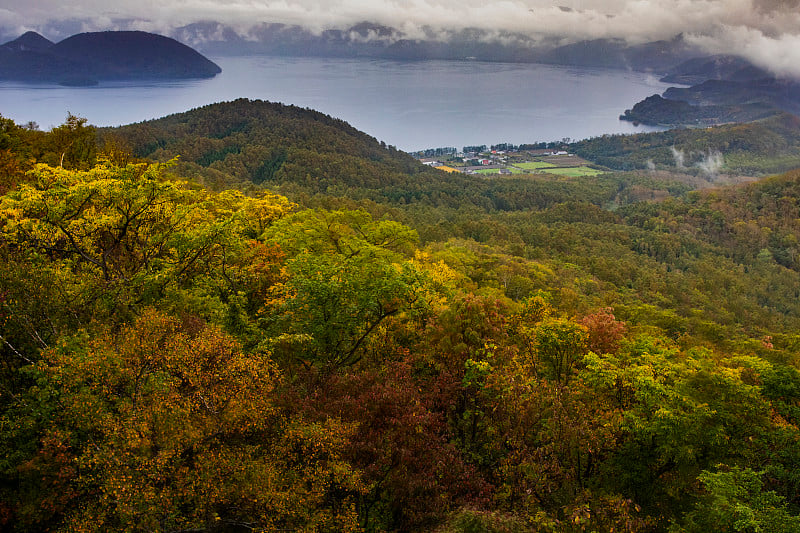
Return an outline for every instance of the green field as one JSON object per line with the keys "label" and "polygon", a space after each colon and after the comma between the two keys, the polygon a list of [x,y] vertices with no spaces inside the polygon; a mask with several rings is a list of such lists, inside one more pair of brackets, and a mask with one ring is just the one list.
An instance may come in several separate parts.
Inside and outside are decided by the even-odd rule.
{"label": "green field", "polygon": [[[476,173],[484,175],[499,175],[499,169],[483,169],[481,170],[477,170]],[[526,172],[522,170],[517,168],[508,167],[512,174],[521,174]]]}
{"label": "green field", "polygon": [[536,161],[538,162],[532,162],[520,163],[514,164],[514,167],[525,170],[537,170],[547,168],[552,168],[556,165],[550,163],[542,162]]}
{"label": "green field", "polygon": [[581,166],[579,167],[557,168],[551,168],[541,169],[542,172],[569,177],[597,176],[605,172],[585,166]]}

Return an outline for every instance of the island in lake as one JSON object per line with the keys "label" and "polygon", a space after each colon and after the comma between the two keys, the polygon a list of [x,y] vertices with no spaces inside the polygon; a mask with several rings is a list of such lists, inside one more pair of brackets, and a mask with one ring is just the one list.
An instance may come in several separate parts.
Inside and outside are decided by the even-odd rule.
{"label": "island in lake", "polygon": [[29,32],[14,40],[0,46],[0,80],[53,83],[86,86],[109,80],[152,80],[203,78],[210,78],[221,72],[220,67],[195,50],[171,38],[140,31],[109,31],[77,34],[55,44],[36,32]]}

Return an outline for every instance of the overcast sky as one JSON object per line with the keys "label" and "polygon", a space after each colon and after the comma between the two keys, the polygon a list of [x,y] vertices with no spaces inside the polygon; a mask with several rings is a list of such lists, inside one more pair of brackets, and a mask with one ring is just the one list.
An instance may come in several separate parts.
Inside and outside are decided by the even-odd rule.
{"label": "overcast sky", "polygon": [[200,21],[217,21],[232,25],[244,32],[254,23],[275,22],[301,25],[316,31],[331,28],[344,28],[356,22],[369,21],[396,27],[412,38],[423,35],[420,28],[428,27],[447,31],[474,27],[491,31],[518,32],[534,37],[553,36],[576,40],[604,37],[619,37],[638,42],[670,38],[681,32],[713,53],[738,53],[776,72],[800,76],[800,0],[562,0],[558,5],[538,0],[171,0],[81,0],[74,2],[59,0],[3,0],[0,10],[0,26],[13,31],[35,30],[54,20],[76,19],[92,21],[80,27],[85,31],[117,29],[115,20],[134,19],[133,28],[166,33],[172,28]]}

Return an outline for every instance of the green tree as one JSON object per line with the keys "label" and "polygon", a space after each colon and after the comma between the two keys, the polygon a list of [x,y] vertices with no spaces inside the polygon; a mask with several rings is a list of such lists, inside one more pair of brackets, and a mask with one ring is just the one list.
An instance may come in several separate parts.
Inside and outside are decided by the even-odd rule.
{"label": "green tree", "polygon": [[289,277],[278,292],[274,314],[266,317],[269,332],[275,335],[276,349],[282,349],[287,356],[334,368],[353,365],[361,359],[370,337],[385,320],[403,313],[424,309],[424,274],[414,263],[395,250],[407,249],[415,233],[398,223],[374,222],[365,212],[339,212],[307,211],[288,218],[272,227],[265,235],[266,240],[274,239],[287,252],[297,254],[287,259],[286,269]]}
{"label": "green tree", "polygon": [[772,491],[763,490],[762,473],[746,468],[733,467],[729,468],[721,465],[717,472],[703,471],[698,477],[705,490],[699,501],[693,510],[686,514],[684,522],[673,526],[670,531],[685,531],[690,533],[712,531],[728,533],[791,533],[800,532],[800,516],[790,513],[783,498]]}
{"label": "green tree", "polygon": [[52,129],[47,136],[47,150],[41,161],[59,167],[74,170],[87,170],[95,166],[97,149],[96,130],[95,126],[87,126],[87,119],[68,113],[65,123]]}

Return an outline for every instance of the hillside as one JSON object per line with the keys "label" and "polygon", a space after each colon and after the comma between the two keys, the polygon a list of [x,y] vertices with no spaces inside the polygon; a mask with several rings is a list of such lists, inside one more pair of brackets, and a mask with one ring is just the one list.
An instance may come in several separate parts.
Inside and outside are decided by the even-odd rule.
{"label": "hillside", "polygon": [[[364,197],[379,189],[385,196],[393,193],[412,195],[426,183],[439,177],[439,173],[421,165],[409,155],[386,146],[342,121],[314,111],[274,103],[241,99],[233,102],[212,105],[164,118],[104,131],[131,147],[135,155],[163,161],[179,156],[189,172],[202,175],[213,182],[215,172],[229,174],[241,182],[274,187],[298,186],[312,194],[351,190]],[[456,185],[463,182],[454,177]]]}
{"label": "hillside", "polygon": [[[792,114],[780,113],[765,119],[743,124],[732,124],[702,128],[674,129],[667,131],[627,136],[617,135],[608,135],[574,143],[573,148],[578,155],[610,168],[621,170],[646,169],[652,167],[704,174],[713,181],[713,174],[728,173],[755,176],[786,171],[800,166],[800,119]],[[649,97],[639,108],[647,111],[647,104],[656,99],[656,105],[665,104],[673,115],[686,112],[688,104],[663,100],[658,97]],[[755,119],[761,108],[753,105],[751,110]],[[710,160],[715,160],[715,165],[707,165]]]}
{"label": "hillside", "polygon": [[[800,530],[800,242],[800,171],[735,186],[690,192],[663,178],[666,170],[611,173],[589,179],[528,175],[491,178],[453,176],[430,169],[345,124],[312,110],[241,100],[99,133],[77,116],[50,132],[32,131],[0,118],[0,437],[0,525],[12,531],[392,531],[458,533],[501,531],[689,533]],[[646,160],[650,144],[674,142],[689,154],[723,138],[748,154],[791,149],[799,119],[789,116],[725,129],[682,131],[602,140],[611,157]],[[157,163],[143,157],[171,158],[183,150],[185,162]],[[278,186],[289,198],[264,188]]]}
{"label": "hillside", "polygon": [[95,84],[102,80],[143,80],[202,78],[212,77],[220,72],[220,68],[212,62],[192,49],[170,38],[144,32],[128,31],[124,32],[102,32],[77,34],[53,45],[43,37],[29,33],[0,47],[0,79],[36,82],[51,82],[73,85]]}
{"label": "hillside", "polygon": [[727,55],[717,55],[692,58],[670,69],[660,81],[688,85],[697,85],[709,80],[750,81],[771,78],[771,74],[754,66],[743,58]]}
{"label": "hillside", "polygon": [[[164,161],[180,156],[181,172],[216,188],[229,186],[246,187],[255,184],[298,198],[310,198],[315,196],[346,197],[356,201],[370,201],[396,206],[415,204],[455,208],[468,205],[504,210],[543,206],[568,196],[567,187],[556,179],[534,184],[524,179],[500,186],[492,180],[461,174],[447,174],[423,165],[407,154],[386,146],[342,121],[311,110],[267,102],[242,100],[212,105],[157,120],[101,131],[101,135],[129,147],[138,156]],[[625,184],[612,183],[606,184],[585,183],[585,189],[598,204],[610,202]]]}
{"label": "hillside", "polygon": [[690,89],[681,89],[669,88],[664,94],[670,98],[653,95],[637,103],[621,115],[619,119],[643,124],[666,127],[690,127],[751,122],[776,116],[784,112],[781,108],[772,104],[767,97],[762,101],[751,101],[753,93],[749,88],[739,87],[738,92],[743,96],[742,101],[734,104],[714,103],[721,99],[715,96],[710,98],[703,104],[692,104],[686,101],[688,93],[697,91],[711,81]]}

